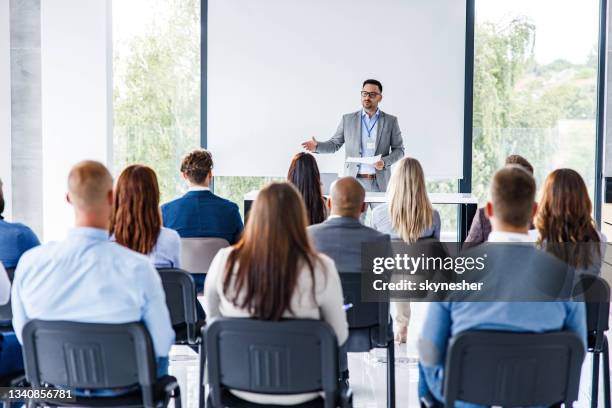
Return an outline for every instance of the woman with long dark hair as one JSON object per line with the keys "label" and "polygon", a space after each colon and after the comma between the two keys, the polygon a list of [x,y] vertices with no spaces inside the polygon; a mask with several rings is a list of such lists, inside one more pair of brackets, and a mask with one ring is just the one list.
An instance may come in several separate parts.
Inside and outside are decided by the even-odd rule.
{"label": "woman with long dark hair", "polygon": [[[224,317],[249,317],[257,319],[275,321],[286,318],[323,319],[335,330],[339,344],[343,344],[349,334],[344,310],[342,290],[339,276],[334,263],[329,257],[318,253],[312,248],[306,231],[307,223],[305,207],[298,191],[290,183],[272,183],[261,190],[251,208],[247,224],[239,242],[233,246],[220,250],[209,268],[204,291],[204,307],[208,318]],[[266,395],[232,391],[240,398],[260,404],[299,404],[318,397],[318,393],[308,393],[288,396]]]}
{"label": "woman with long dark hair", "polygon": [[603,252],[605,248],[606,237],[598,232],[592,216],[592,205],[587,188],[580,174],[573,169],[563,168],[551,172],[547,177],[544,183],[540,200],[535,218],[535,224],[538,235],[537,242],[543,248],[576,269],[580,273],[585,273],[599,274]]}
{"label": "woman with long dark hair", "polygon": [[327,217],[327,213],[324,200],[321,189],[321,185],[320,174],[316,160],[312,154],[302,152],[295,155],[292,160],[288,171],[287,180],[293,184],[302,195],[306,208],[309,225],[317,224],[323,222]]}
{"label": "woman with long dark hair", "polygon": [[180,237],[176,231],[163,227],[159,205],[160,195],[156,174],[151,168],[141,165],[131,165],[124,169],[118,178],[115,189],[113,208],[110,225],[110,235],[117,243],[149,257],[156,267],[180,267]]}

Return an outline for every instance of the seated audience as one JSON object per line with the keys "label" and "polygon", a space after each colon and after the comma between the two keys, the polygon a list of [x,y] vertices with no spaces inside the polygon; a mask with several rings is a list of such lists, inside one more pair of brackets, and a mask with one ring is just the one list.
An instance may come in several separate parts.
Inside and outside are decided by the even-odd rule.
{"label": "seated audience", "polygon": [[[441,223],[439,212],[433,209],[427,193],[424,173],[419,161],[413,158],[406,157],[400,160],[393,171],[388,186],[387,192],[388,202],[374,208],[372,216],[372,225],[376,230],[390,235],[392,239],[400,239],[409,244],[423,238],[429,238],[440,239]],[[411,311],[409,301],[394,303],[396,310],[395,320],[396,342],[405,343]]]}
{"label": "seated audience", "polygon": [[325,254],[334,260],[337,269],[341,272],[361,272],[361,251],[363,243],[390,242],[389,235],[381,233],[360,223],[359,219],[362,213],[366,211],[365,196],[365,191],[361,184],[353,177],[343,177],[332,184],[330,194],[326,204],[331,214],[327,220],[319,224],[309,226],[308,231],[314,245],[318,251]]}
{"label": "seated audience", "polygon": [[15,268],[22,254],[33,247],[40,245],[38,238],[30,228],[20,223],[10,223],[4,220],[2,214],[4,210],[5,204],[2,187],[2,182],[0,179],[0,262],[7,268]]}
{"label": "seated audience", "polygon": [[571,169],[558,169],[549,174],[544,183],[542,194],[535,220],[537,243],[546,250],[575,268],[578,274],[584,273],[599,274],[605,247],[606,237],[597,231],[595,222],[592,217],[592,205],[587,188],[580,174]]}
{"label": "seated audience", "polygon": [[[465,241],[468,247],[474,246],[481,243],[486,242],[491,231],[491,224],[489,220],[485,215],[485,208],[479,208],[474,216],[471,226]],[[525,168],[530,174],[534,175],[534,170],[531,164],[523,157],[516,154],[514,154],[507,157],[505,161],[505,165],[519,165]]]}
{"label": "seated audience", "polygon": [[[445,355],[450,338],[462,332],[472,330],[489,330],[519,332],[544,332],[566,330],[576,333],[586,347],[586,313],[584,303],[576,302],[450,302],[430,303],[418,344],[419,352],[419,397],[433,397],[441,403],[444,401],[443,390]],[[519,166],[511,165],[496,172],[491,185],[491,201],[487,203],[485,209],[487,217],[491,220],[492,231],[488,238],[489,242],[504,243],[525,243],[521,245],[513,245],[512,251],[498,250],[500,245],[487,247],[486,252],[498,268],[489,273],[514,271],[521,272],[523,277],[533,277],[532,281],[525,280],[523,287],[527,288],[536,284],[542,265],[548,271],[554,264],[560,275],[565,276],[567,266],[544,252],[537,249],[528,234],[530,223],[537,207],[535,203],[535,182],[531,174]],[[457,403],[457,407],[474,405]]]}
{"label": "seated audience", "polygon": [[74,209],[76,228],[72,229],[65,240],[37,247],[24,254],[17,267],[13,283],[12,297],[13,326],[20,343],[23,327],[28,321],[34,319],[98,323],[122,323],[142,321],[150,333],[158,363],[158,374],[166,374],[168,364],[168,354],[175,337],[170,318],[160,277],[148,258],[109,240],[109,221],[112,212],[113,188],[111,175],[102,164],[92,161],[84,161],[75,165],[69,173],[67,199]]}
{"label": "seated audience", "polygon": [[[276,321],[287,318],[322,319],[331,325],[341,346],[348,338],[348,327],[343,306],[343,296],[339,276],[333,261],[325,255],[319,254],[311,247],[306,230],[307,222],[306,211],[298,190],[288,183],[272,183],[260,191],[254,203],[242,239],[234,246],[220,250],[214,259],[205,282],[204,305],[208,318],[225,317],[237,317]],[[254,403],[290,405],[298,404],[317,398],[318,394],[313,392],[286,396],[248,393],[235,390],[234,395]]]}
{"label": "seated audience", "polygon": [[156,174],[151,168],[141,165],[132,165],[123,170],[118,179],[115,189],[113,209],[110,224],[110,232],[112,240],[132,250],[148,256],[156,268],[180,268],[180,238],[177,232],[171,229],[163,227],[159,206],[160,194]]}
{"label": "seated audience", "polygon": [[212,177],[213,160],[210,152],[200,149],[190,153],[183,159],[180,170],[183,177],[189,184],[189,190],[184,196],[162,205],[163,226],[176,230],[182,238],[203,237],[216,237],[225,239],[231,244],[235,244],[238,240],[243,229],[243,224],[237,205],[212,193],[209,187]]}
{"label": "seated audience", "polygon": [[291,162],[287,177],[287,180],[293,184],[302,195],[306,208],[309,224],[312,225],[323,222],[327,216],[327,211],[325,205],[325,200],[322,194],[320,175],[317,163],[315,157],[311,154],[302,152],[295,155]]}

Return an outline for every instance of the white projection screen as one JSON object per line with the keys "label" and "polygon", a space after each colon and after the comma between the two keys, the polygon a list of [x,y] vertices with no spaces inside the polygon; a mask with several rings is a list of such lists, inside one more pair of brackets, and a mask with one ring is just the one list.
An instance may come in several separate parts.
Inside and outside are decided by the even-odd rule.
{"label": "white projection screen", "polygon": [[[318,140],[327,140],[334,134],[343,114],[361,109],[359,92],[364,78],[375,78],[383,83],[382,111],[398,116],[406,154],[421,161],[428,179],[462,178],[466,9],[465,0],[274,0],[208,0],[207,141],[215,161],[215,176],[285,176],[292,156],[302,150],[299,143],[313,136]],[[333,154],[317,154],[317,160],[322,172],[339,172],[343,168],[344,148]]]}

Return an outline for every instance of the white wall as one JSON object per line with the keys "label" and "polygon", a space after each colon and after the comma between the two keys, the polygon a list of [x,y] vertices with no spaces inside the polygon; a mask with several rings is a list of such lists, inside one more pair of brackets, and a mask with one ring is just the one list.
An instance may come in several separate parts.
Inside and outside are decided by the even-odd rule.
{"label": "white wall", "polygon": [[72,209],[65,201],[67,174],[72,165],[84,159],[95,159],[108,165],[112,130],[112,93],[111,0],[55,0],[41,2],[41,40],[42,101],[43,176],[44,241],[63,239],[68,228],[73,225]]}
{"label": "white wall", "polygon": [[7,219],[11,218],[12,211],[11,160],[11,95],[10,44],[10,1],[1,1],[0,4],[0,177],[3,181],[3,188],[6,204],[4,215]]}
{"label": "white wall", "polygon": [[[319,140],[326,140],[334,133],[343,113],[361,110],[359,93],[363,80],[370,77],[382,80],[384,97],[380,106],[383,111],[398,116],[407,155],[420,159],[428,177],[462,178],[466,2],[455,0],[307,0],[209,0],[208,54],[208,144],[215,158],[215,175],[244,175],[283,176],[286,172],[292,155],[300,150],[300,142],[314,136]],[[339,152],[334,155],[318,155],[317,159],[322,171],[335,171],[343,167],[344,153]]]}

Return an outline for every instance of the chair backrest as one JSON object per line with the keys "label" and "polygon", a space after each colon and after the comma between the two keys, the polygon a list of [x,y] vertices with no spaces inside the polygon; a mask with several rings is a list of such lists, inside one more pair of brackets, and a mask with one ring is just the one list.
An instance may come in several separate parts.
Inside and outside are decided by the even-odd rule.
{"label": "chair backrest", "polygon": [[191,275],[187,272],[180,269],[169,268],[167,269],[158,269],[162,282],[165,294],[166,302],[170,315],[172,325],[175,327],[179,325],[185,324],[187,332],[187,340],[191,343],[195,342],[197,335],[195,327],[197,321],[196,304],[195,284]]}
{"label": "chair backrest", "polygon": [[220,397],[222,388],[269,394],[292,394],[321,391],[325,392],[326,403],[335,400],[339,375],[338,368],[338,347],[337,340],[331,328],[324,321],[303,319],[274,322],[249,319],[238,319],[220,318],[207,325],[203,330],[208,368],[208,379],[211,389],[214,406],[222,406]]}
{"label": "chair backrest", "polygon": [[361,329],[368,328],[373,329],[374,336],[373,341],[379,346],[386,346],[388,339],[390,319],[389,310],[389,302],[362,302],[361,297],[362,277],[360,273],[340,272],[340,276],[344,297],[344,305],[353,304],[346,312],[347,320],[350,329]]}
{"label": "chair backrest", "polygon": [[153,347],[148,331],[142,323],[110,324],[81,323],[61,321],[32,320],[25,325],[23,331],[23,352],[27,380],[34,386],[50,385],[89,389],[110,388],[119,388],[140,384],[145,404],[152,407],[152,386],[156,380],[156,367]]}
{"label": "chair backrest", "polygon": [[[0,326],[5,326],[4,322],[8,322],[12,320],[12,311],[10,298],[7,304],[0,306]],[[11,283],[13,282],[14,276],[15,268],[5,268]]]}
{"label": "chair backrest", "polygon": [[579,299],[584,299],[586,308],[586,315],[588,342],[589,348],[601,351],[603,347],[604,334],[609,328],[608,318],[610,309],[610,288],[607,282],[600,277],[593,275],[583,275],[580,279],[580,288],[582,292]]}
{"label": "chair backrest", "polygon": [[447,407],[454,407],[454,401],[459,400],[477,404],[501,406],[527,406],[544,405],[548,406],[561,402],[568,406],[577,399],[581,367],[584,356],[583,344],[577,335],[570,332],[531,333],[470,331],[459,334],[451,339],[447,352],[444,385],[444,395]]}
{"label": "chair backrest", "polygon": [[228,241],[222,238],[208,237],[210,238],[181,238],[181,268],[191,273],[207,273],[210,265],[213,259],[219,250],[230,245]]}

